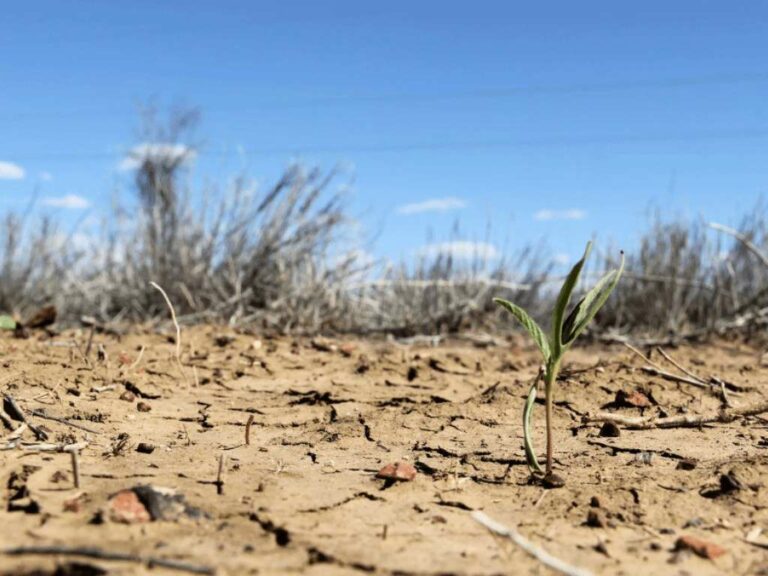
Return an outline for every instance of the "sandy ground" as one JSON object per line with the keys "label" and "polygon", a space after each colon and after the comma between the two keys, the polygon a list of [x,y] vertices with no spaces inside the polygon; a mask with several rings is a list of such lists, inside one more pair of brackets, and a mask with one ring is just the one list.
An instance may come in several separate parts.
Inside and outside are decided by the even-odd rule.
{"label": "sandy ground", "polygon": [[[436,347],[369,341],[272,339],[210,327],[185,330],[183,337],[183,377],[174,359],[174,342],[168,335],[139,331],[120,337],[96,334],[87,363],[82,357],[88,334],[74,331],[22,340],[0,335],[0,392],[9,394],[53,443],[88,442],[80,454],[81,487],[74,488],[70,454],[34,451],[35,435],[27,429],[19,440],[1,426],[0,477],[4,487],[0,518],[1,548],[39,546],[89,547],[211,568],[218,574],[545,574],[552,573],[517,547],[494,536],[471,518],[478,509],[566,562],[597,574],[768,574],[768,550],[747,539],[768,526],[768,413],[696,428],[621,430],[618,437],[600,437],[600,424],[582,422],[585,415],[607,410],[623,416],[716,415],[724,403],[721,387],[701,388],[644,373],[644,362],[620,345],[573,350],[558,388],[555,425],[557,471],[568,480],[564,488],[548,491],[530,479],[522,452],[521,410],[528,385],[538,366],[535,354],[522,340],[482,349],[462,340]],[[714,375],[729,383],[728,400],[736,409],[766,400],[768,368],[759,367],[755,350],[734,341],[668,351],[679,364],[706,379]],[[140,484],[173,488],[204,513],[202,517],[128,524],[109,521],[109,496]],[[28,554],[17,556],[0,555],[0,574],[184,574],[180,571],[135,562]],[[389,483],[374,477],[384,465],[398,461],[412,464],[419,473],[413,481]],[[683,536],[694,536],[720,547],[725,553],[711,560],[674,547]],[[537,447],[543,451],[543,406],[538,405],[535,423]],[[92,431],[29,414],[37,410]],[[664,369],[680,373],[656,352],[651,358]],[[224,456],[223,485],[216,485],[220,457]],[[244,445],[248,416],[253,416],[249,445]]]}

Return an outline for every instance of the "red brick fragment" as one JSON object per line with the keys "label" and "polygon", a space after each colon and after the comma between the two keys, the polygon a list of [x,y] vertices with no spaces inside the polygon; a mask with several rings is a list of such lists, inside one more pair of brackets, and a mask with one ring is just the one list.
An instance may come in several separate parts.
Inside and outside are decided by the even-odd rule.
{"label": "red brick fragment", "polygon": [[400,481],[411,481],[416,477],[417,473],[415,467],[408,463],[402,462],[396,462],[385,465],[377,474],[376,477],[382,479]]}
{"label": "red brick fragment", "polygon": [[727,550],[721,546],[693,536],[684,535],[678,538],[675,545],[675,550],[691,550],[700,557],[713,560],[728,553]]}
{"label": "red brick fragment", "polygon": [[143,523],[150,522],[151,518],[150,514],[144,505],[132,490],[123,490],[114,495],[109,501],[107,507],[107,514],[110,521],[128,524]]}

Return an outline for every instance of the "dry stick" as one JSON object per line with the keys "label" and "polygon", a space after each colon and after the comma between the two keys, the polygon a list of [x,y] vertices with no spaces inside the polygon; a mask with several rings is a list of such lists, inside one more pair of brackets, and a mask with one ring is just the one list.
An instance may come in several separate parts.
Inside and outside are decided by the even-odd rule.
{"label": "dry stick", "polygon": [[[14,413],[17,419],[24,423],[26,423],[29,428],[35,435],[38,440],[43,441],[48,439],[48,435],[41,429],[29,422],[25,414],[13,397],[8,394],[4,394],[4,399],[8,405],[8,406]],[[12,417],[14,415],[9,413]]]}
{"label": "dry stick", "polygon": [[224,454],[220,454],[217,477],[215,484],[217,488],[217,495],[223,495],[224,479],[225,465],[226,457]]}
{"label": "dry stick", "polygon": [[191,564],[179,561],[159,558],[151,556],[142,556],[125,553],[104,551],[97,548],[83,547],[49,546],[32,546],[28,547],[13,547],[0,550],[1,554],[12,556],[35,555],[67,555],[84,557],[99,560],[133,562],[143,564],[148,568],[159,567],[196,574],[209,575],[215,575],[215,569],[209,567]]}
{"label": "dry stick", "polygon": [[48,415],[44,412],[37,410],[31,410],[30,414],[37,417],[50,420],[55,421],[62,424],[94,434],[100,434],[100,432],[96,430],[77,423],[71,422],[65,419],[54,416]]}
{"label": "dry stick", "polygon": [[768,400],[754,405],[719,412],[717,415],[701,416],[686,415],[667,417],[632,417],[604,412],[598,413],[593,416],[586,416],[583,420],[587,423],[599,423],[609,421],[619,424],[628,429],[643,430],[657,428],[698,427],[708,424],[723,423],[729,423],[740,417],[754,416],[768,411]]}
{"label": "dry stick", "polygon": [[93,340],[95,332],[95,324],[92,324],[90,330],[84,355],[85,358],[88,359],[92,348]]}
{"label": "dry stick", "polygon": [[67,449],[71,456],[72,472],[73,470],[74,487],[79,489],[81,485],[81,479],[79,461],[79,451],[76,446],[71,448]]}
{"label": "dry stick", "polygon": [[537,560],[551,569],[568,576],[593,576],[590,571],[580,568],[572,566],[560,559],[553,556],[543,549],[526,539],[515,530],[499,523],[489,517],[484,513],[480,511],[473,511],[471,515],[474,520],[496,535],[507,538]]}
{"label": "dry stick", "polygon": [[663,372],[663,368],[644,355],[644,354],[632,345],[625,341],[620,342],[632,352],[639,357],[644,360],[644,361],[658,370]]}
{"label": "dry stick", "polygon": [[708,384],[705,380],[698,376],[694,374],[685,368],[676,361],[660,347],[656,347],[657,352],[658,352],[669,362],[679,370],[689,377],[699,381],[702,384]]}
{"label": "dry stick", "polygon": [[245,430],[245,443],[246,445],[250,445],[250,433],[252,425],[254,421],[254,415],[250,414],[246,423]]}
{"label": "dry stick", "polygon": [[131,373],[140,363],[143,357],[145,350],[146,346],[142,345],[140,349],[139,353],[136,359],[133,363],[129,365],[125,371],[125,375]]}
{"label": "dry stick", "polygon": [[181,330],[176,315],[175,310],[167,294],[162,287],[151,280],[150,285],[159,291],[162,295],[170,311],[172,321],[176,330],[176,360],[181,374],[186,383],[189,384],[186,374],[185,374],[181,360]]}
{"label": "dry stick", "polygon": [[735,238],[741,242],[748,250],[758,257],[764,266],[768,267],[768,256],[744,234],[736,230],[718,223],[710,222],[709,227],[720,232],[722,232]]}

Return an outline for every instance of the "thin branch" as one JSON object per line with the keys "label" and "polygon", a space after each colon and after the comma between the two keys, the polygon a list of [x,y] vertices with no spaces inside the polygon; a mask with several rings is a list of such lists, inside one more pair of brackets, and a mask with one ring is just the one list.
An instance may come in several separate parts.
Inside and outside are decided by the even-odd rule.
{"label": "thin branch", "polygon": [[484,513],[480,511],[473,511],[471,515],[474,520],[496,535],[507,538],[537,560],[549,568],[567,576],[592,576],[592,572],[585,569],[572,566],[563,561],[553,556],[546,551],[525,538],[515,530],[505,526],[490,518]]}
{"label": "thin branch", "polygon": [[667,417],[633,417],[605,412],[598,413],[593,416],[584,416],[584,423],[600,423],[609,421],[623,426],[627,429],[640,430],[659,428],[701,427],[708,424],[729,423],[741,417],[753,416],[768,412],[768,400],[760,403],[736,409],[724,410],[715,415],[683,415]]}
{"label": "thin branch", "polygon": [[758,257],[764,266],[768,267],[768,256],[744,234],[736,230],[718,223],[711,222],[708,227],[731,236],[735,238],[739,241],[751,252]]}
{"label": "thin branch", "polygon": [[131,562],[143,564],[148,568],[159,567],[195,574],[208,575],[215,575],[215,569],[210,567],[196,565],[174,560],[159,558],[152,556],[142,556],[126,553],[105,551],[97,548],[83,547],[49,546],[8,547],[0,552],[9,556],[40,555],[66,555],[83,557],[100,560],[105,560]]}
{"label": "thin branch", "polygon": [[176,352],[175,354],[178,367],[183,378],[188,385],[189,383],[185,374],[181,360],[181,329],[176,316],[175,310],[171,301],[164,289],[152,280],[149,284],[159,291],[162,295],[170,311],[172,321],[176,331]]}

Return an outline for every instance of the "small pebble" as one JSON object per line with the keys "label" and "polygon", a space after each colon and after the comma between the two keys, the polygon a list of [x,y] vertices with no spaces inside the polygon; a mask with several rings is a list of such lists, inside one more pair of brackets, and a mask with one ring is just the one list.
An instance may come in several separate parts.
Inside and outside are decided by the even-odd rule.
{"label": "small pebble", "polygon": [[599,432],[599,437],[619,437],[621,433],[620,428],[613,422],[607,420],[602,426]]}

